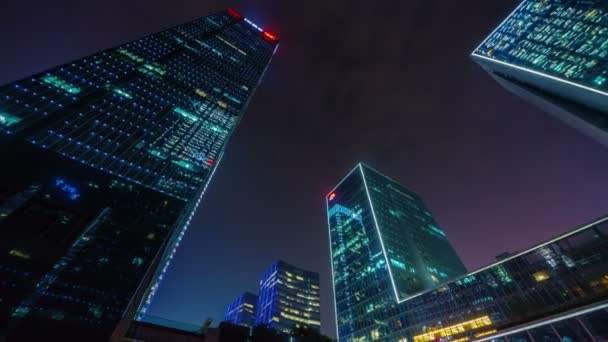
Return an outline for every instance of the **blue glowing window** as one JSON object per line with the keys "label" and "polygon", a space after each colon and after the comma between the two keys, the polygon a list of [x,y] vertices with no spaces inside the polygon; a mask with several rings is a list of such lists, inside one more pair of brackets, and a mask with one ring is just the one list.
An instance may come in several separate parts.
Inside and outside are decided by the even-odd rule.
{"label": "blue glowing window", "polygon": [[71,185],[67,183],[62,179],[57,179],[55,182],[55,186],[68,196],[69,200],[76,200],[80,198],[80,192],[76,186]]}

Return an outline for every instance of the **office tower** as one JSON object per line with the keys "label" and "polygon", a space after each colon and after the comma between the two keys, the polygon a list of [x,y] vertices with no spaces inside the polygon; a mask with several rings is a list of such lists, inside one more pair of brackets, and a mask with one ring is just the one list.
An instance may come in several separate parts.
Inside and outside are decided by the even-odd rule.
{"label": "office tower", "polygon": [[320,307],[319,274],[298,268],[282,261],[278,261],[270,266],[265,273],[260,283],[260,290],[257,308],[256,325],[265,324],[281,332],[289,333],[295,327],[300,327],[320,330]]}
{"label": "office tower", "polygon": [[[408,242],[407,233],[387,235],[379,217],[392,215],[377,208],[400,208],[387,199],[382,204],[370,193],[391,191],[386,185],[395,183],[360,163],[326,198],[328,216],[333,284],[339,341],[397,341],[401,342],[468,341],[542,341],[575,341],[608,340],[608,331],[603,322],[608,321],[608,215],[522,252],[506,255],[495,263],[474,271],[450,278],[442,279],[431,287],[408,293],[407,299],[399,296],[402,284],[394,279],[394,268],[400,264],[390,261],[396,254],[387,253],[395,244]],[[438,239],[445,236],[424,225],[415,225],[409,228]],[[447,252],[445,248],[425,249],[426,258],[430,260]],[[417,207],[422,211],[429,211],[418,203]],[[408,269],[410,264],[399,259]],[[426,240],[420,237],[414,242]],[[369,181],[374,176],[378,181]]]}
{"label": "office tower", "polygon": [[[389,283],[380,285],[388,290],[386,296],[401,301],[409,296],[466,272],[465,267],[447,239],[445,232],[439,228],[430,211],[416,193],[365,165],[359,164],[328,196],[330,226],[337,228],[332,233],[332,247],[339,257],[348,250],[356,249],[364,253],[356,264],[367,269],[367,264],[372,263],[374,269],[387,267]],[[364,274],[374,271],[361,269],[361,287],[367,281]]]}
{"label": "office tower", "polygon": [[608,145],[608,38],[606,31],[608,12],[605,1],[597,0],[524,0],[481,44],[472,54],[472,58],[480,64],[494,78],[507,89],[535,104],[586,134]]}
{"label": "office tower", "polygon": [[258,300],[258,296],[249,292],[246,292],[240,296],[233,301],[227,308],[224,320],[232,323],[245,326],[251,328],[255,327],[256,313],[256,308]]}
{"label": "office tower", "polygon": [[34,340],[38,333],[58,339],[107,340],[118,319],[144,315],[153,296],[223,155],[227,143],[261,80],[277,46],[277,37],[229,9],[100,52],[0,87],[0,128],[2,176],[0,180],[0,280],[0,335],[12,340]]}

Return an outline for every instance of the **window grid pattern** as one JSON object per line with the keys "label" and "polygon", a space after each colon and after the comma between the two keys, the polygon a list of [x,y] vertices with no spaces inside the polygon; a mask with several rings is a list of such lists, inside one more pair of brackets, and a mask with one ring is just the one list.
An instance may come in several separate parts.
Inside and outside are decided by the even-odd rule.
{"label": "window grid pattern", "polygon": [[[503,260],[478,271],[467,273],[412,295],[399,304],[393,293],[389,274],[370,211],[372,210],[364,190],[363,173],[360,172],[361,165],[351,172],[327,198],[333,275],[338,335],[340,341],[415,341],[427,338],[430,342],[443,338],[455,341],[482,340],[548,317],[589,307],[594,308],[593,317],[598,317],[589,325],[597,326],[598,332],[593,336],[604,337],[607,330],[593,323],[596,320],[608,318],[604,305],[608,299],[608,274],[605,266],[608,263],[608,218],[603,218],[521,254]],[[434,234],[425,227],[424,234]],[[483,324],[466,322],[484,321]],[[392,245],[385,240],[385,247]]]}
{"label": "window grid pattern", "polygon": [[526,0],[476,49],[475,53],[485,57],[527,68],[604,92],[608,92],[608,10],[602,0]]}

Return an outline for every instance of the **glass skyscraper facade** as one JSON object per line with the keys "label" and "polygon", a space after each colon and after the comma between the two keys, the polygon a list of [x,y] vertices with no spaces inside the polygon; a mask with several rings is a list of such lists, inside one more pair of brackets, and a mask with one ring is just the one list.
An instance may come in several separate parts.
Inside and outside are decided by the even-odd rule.
{"label": "glass skyscraper facade", "polygon": [[320,300],[319,277],[318,273],[304,270],[282,261],[278,261],[270,266],[266,271],[260,283],[259,301],[257,306],[256,325],[265,324],[281,332],[289,333],[295,327],[302,327],[320,330]]}
{"label": "glass skyscraper facade", "polygon": [[[602,322],[608,321],[608,216],[538,245],[528,250],[505,258],[496,263],[472,272],[441,280],[431,287],[414,293],[403,299],[393,290],[396,283],[390,267],[396,266],[386,248],[395,243],[386,243],[389,238],[403,241],[409,238],[402,235],[387,236],[377,217],[382,214],[378,212],[392,210],[399,205],[389,202],[378,206],[371,192],[391,192],[386,185],[395,183],[360,163],[327,197],[331,261],[339,341],[399,341],[399,342],[457,341],[600,341],[608,338],[608,331]],[[427,225],[415,225],[409,228],[437,239],[446,239]],[[426,249],[427,260],[445,260],[446,248]],[[437,277],[429,268],[443,269],[438,262],[427,268],[426,274]],[[368,178],[375,177],[384,181],[371,183]],[[429,211],[419,203],[416,204],[421,211]],[[447,253],[456,253],[450,248]]]}
{"label": "glass skyscraper facade", "polygon": [[538,105],[567,123],[608,145],[608,8],[603,0],[524,0],[473,52],[472,57],[481,65],[501,84],[511,91]]}
{"label": "glass skyscraper facade", "polygon": [[41,334],[63,340],[106,340],[119,319],[144,314],[183,236],[232,134],[243,114],[277,47],[277,38],[271,33],[262,30],[233,10],[229,9],[100,52],[0,87],[0,143],[2,147],[2,175],[0,182],[0,339],[33,340]]}
{"label": "glass skyscraper facade", "polygon": [[251,293],[247,292],[237,298],[227,307],[225,316],[224,320],[236,324],[246,326],[252,329],[255,325],[256,315],[256,308],[258,300],[258,296]]}

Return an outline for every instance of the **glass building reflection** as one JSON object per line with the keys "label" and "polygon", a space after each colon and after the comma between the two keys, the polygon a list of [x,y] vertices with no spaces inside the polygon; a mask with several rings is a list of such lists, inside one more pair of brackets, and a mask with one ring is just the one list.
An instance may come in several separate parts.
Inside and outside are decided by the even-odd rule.
{"label": "glass building reflection", "polygon": [[53,68],[0,87],[0,143],[2,147],[0,193],[0,340],[41,340],[53,335],[55,340],[106,341],[120,318],[143,317],[167,270],[231,137],[268,66],[278,43],[275,36],[258,28],[232,10],[228,9]]}
{"label": "glass building reflection", "polygon": [[[400,267],[389,261],[398,254],[389,254],[390,239],[405,240],[404,234],[390,236],[384,234],[386,222],[373,218],[400,205],[389,201],[379,204],[371,192],[391,192],[395,182],[360,163],[327,197],[332,270],[339,341],[398,341],[402,342],[451,341],[578,341],[607,340],[608,332],[604,324],[608,319],[608,217],[602,218],[520,253],[507,257],[492,265],[439,282],[431,287],[402,298],[393,289],[400,284],[394,281],[390,267]],[[444,234],[433,234],[427,225],[416,224],[406,229],[433,239],[445,238]],[[443,253],[452,253],[453,249],[438,248],[426,250],[427,260],[444,260]],[[429,211],[415,200],[420,210],[407,215],[419,215]],[[431,268],[439,268],[442,263],[436,263]]]}
{"label": "glass building reflection", "polygon": [[494,78],[507,89],[544,109],[558,118],[608,146],[608,10],[604,0],[525,0],[472,52],[472,58],[480,64]]}

